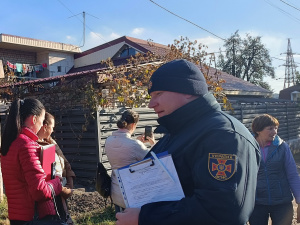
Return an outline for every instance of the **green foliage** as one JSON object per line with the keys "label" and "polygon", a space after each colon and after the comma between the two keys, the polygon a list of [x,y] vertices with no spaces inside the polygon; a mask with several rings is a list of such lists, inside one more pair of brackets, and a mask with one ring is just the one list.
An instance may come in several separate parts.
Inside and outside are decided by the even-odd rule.
{"label": "green foliage", "polygon": [[266,87],[270,90],[266,84],[263,80],[263,77],[268,76],[275,78],[274,66],[273,68],[269,52],[266,48],[261,42],[261,36],[253,37],[246,33],[246,37],[243,40],[238,33],[237,30],[233,35],[226,40],[224,45],[225,49],[225,54],[220,53],[217,65],[219,69],[232,75],[243,79],[260,86]]}

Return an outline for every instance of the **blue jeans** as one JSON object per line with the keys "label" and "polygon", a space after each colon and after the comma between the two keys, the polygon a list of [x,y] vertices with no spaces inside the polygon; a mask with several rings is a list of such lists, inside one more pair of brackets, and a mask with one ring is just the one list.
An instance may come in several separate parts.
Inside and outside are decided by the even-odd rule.
{"label": "blue jeans", "polygon": [[266,205],[255,205],[254,210],[249,220],[250,225],[268,225],[268,221],[269,217],[269,215],[272,221],[272,225],[290,225],[292,224],[293,214],[293,207],[292,202],[284,204],[270,206]]}

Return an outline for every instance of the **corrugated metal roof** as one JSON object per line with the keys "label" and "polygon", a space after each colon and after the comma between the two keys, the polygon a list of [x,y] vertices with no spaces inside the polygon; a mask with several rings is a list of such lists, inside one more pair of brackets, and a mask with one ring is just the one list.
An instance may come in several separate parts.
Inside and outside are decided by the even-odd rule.
{"label": "corrugated metal roof", "polygon": [[[219,74],[218,75],[218,79],[222,79],[226,81],[222,85],[223,89],[224,89],[227,91],[235,91],[254,92],[263,93],[267,94],[271,94],[272,92],[261,87],[244,80],[240,78],[234,77],[234,76],[222,71],[219,71],[218,69]],[[210,67],[209,70],[209,75],[213,77],[215,76],[217,70],[214,68]]]}

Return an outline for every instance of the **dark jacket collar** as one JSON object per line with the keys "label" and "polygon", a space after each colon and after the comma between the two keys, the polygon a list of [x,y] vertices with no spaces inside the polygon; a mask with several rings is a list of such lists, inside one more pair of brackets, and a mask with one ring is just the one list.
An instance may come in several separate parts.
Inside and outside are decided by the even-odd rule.
{"label": "dark jacket collar", "polygon": [[181,107],[170,114],[162,117],[157,120],[160,125],[157,129],[157,130],[161,130],[160,126],[164,126],[166,132],[172,134],[177,132],[188,124],[192,122],[193,122],[195,117],[200,117],[212,110],[216,110],[217,111],[221,110],[219,103],[216,100],[214,96],[210,93],[207,94],[203,96],[201,96],[193,101]]}

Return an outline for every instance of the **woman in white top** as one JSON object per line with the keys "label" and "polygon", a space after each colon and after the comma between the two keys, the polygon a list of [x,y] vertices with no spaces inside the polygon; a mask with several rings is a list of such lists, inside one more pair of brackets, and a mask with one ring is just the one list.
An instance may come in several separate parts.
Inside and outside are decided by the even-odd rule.
{"label": "woman in white top", "polygon": [[[146,140],[145,141],[144,136],[140,137],[139,136],[139,140],[132,139],[131,136],[135,130],[139,119],[138,113],[131,110],[127,110],[123,112],[121,118],[117,122],[118,130],[113,132],[111,136],[108,137],[105,143],[105,150],[112,169],[113,170],[120,168],[133,163],[137,161],[142,160],[148,152],[147,147],[142,142],[149,142],[152,146],[154,143],[153,137]],[[116,207],[116,211],[118,212],[122,209],[119,208],[125,208],[125,204],[114,172],[112,172],[112,179],[111,194],[112,200]]]}

